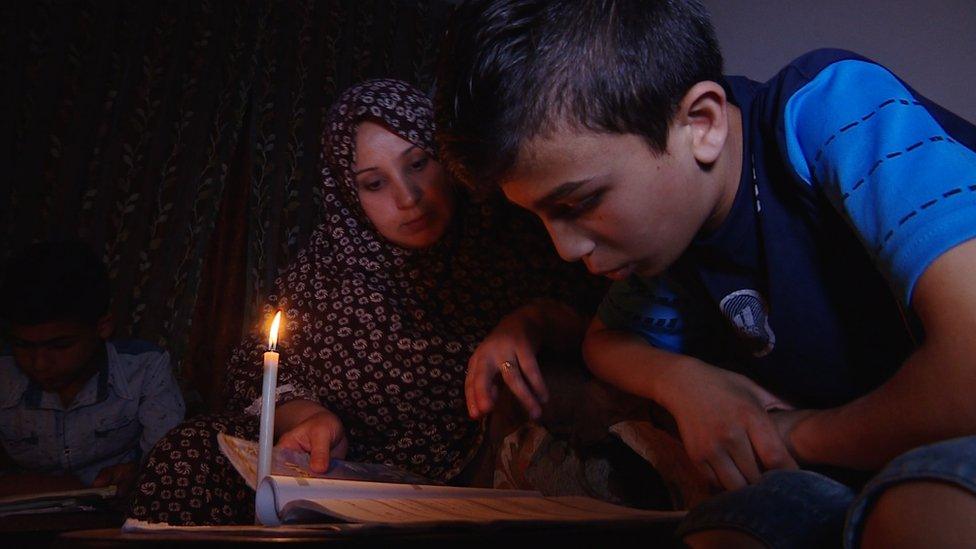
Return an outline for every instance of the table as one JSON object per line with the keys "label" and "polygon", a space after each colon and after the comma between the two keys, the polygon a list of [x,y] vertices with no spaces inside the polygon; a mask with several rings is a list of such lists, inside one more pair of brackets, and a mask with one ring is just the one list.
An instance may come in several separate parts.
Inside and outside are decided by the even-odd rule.
{"label": "table", "polygon": [[173,545],[219,547],[233,547],[275,544],[290,547],[326,546],[337,548],[389,547],[427,549],[445,547],[469,549],[485,547],[497,548],[506,546],[547,548],[555,546],[560,549],[590,547],[632,547],[640,549],[681,547],[671,538],[677,522],[556,525],[455,526],[431,528],[384,528],[356,529],[356,525],[338,525],[339,531],[288,532],[278,535],[261,532],[219,533],[123,533],[118,529],[98,529],[63,533],[55,542],[54,547],[71,548],[169,547]]}
{"label": "table", "polygon": [[125,520],[122,511],[103,511],[20,514],[0,517],[0,537],[6,547],[42,547],[51,545],[61,533],[73,530],[100,528],[110,528],[117,531]]}

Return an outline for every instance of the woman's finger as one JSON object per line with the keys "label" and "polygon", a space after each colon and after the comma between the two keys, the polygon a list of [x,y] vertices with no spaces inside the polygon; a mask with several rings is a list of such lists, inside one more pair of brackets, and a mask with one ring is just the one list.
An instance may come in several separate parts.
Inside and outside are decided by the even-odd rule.
{"label": "woman's finger", "polygon": [[479,411],[475,395],[473,386],[475,375],[476,375],[474,371],[477,367],[474,357],[469,361],[468,368],[465,379],[464,388],[466,403],[469,415],[473,419],[477,419],[479,416]]}
{"label": "woman's finger", "polygon": [[535,355],[530,349],[522,348],[517,348],[516,350],[519,368],[535,395],[541,403],[546,403],[549,398],[548,391],[536,359]]}
{"label": "woman's finger", "polygon": [[477,415],[476,417],[480,417],[487,414],[493,409],[495,400],[492,395],[491,387],[496,371],[488,359],[480,359],[479,364],[474,367],[472,379],[472,388]]}
{"label": "woman's finger", "polygon": [[323,473],[328,470],[334,436],[330,429],[315,429],[310,432],[311,446],[309,465],[313,472]]}
{"label": "woman's finger", "polygon": [[525,381],[517,364],[512,361],[504,361],[499,364],[498,368],[502,373],[502,378],[513,394],[517,397],[532,419],[537,419],[541,414],[541,408]]}

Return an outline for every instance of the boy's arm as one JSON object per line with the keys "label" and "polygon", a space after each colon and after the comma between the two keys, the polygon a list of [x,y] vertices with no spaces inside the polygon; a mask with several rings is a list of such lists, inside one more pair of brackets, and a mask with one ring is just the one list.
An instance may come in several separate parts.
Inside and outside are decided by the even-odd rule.
{"label": "boy's arm", "polygon": [[976,433],[976,289],[976,240],[971,240],[941,255],[922,275],[915,289],[913,307],[925,325],[925,342],[891,379],[874,391],[844,406],[802,415],[792,429],[790,441],[799,460],[814,463],[824,463],[862,469],[876,469],[897,455],[925,443]]}
{"label": "boy's arm", "polygon": [[173,375],[168,352],[162,352],[147,365],[147,373],[142,386],[138,416],[143,429],[140,444],[143,456],[147,455],[158,440],[184,419],[185,406],[181,391]]}
{"label": "boy's arm", "polygon": [[885,384],[861,398],[835,409],[779,414],[777,420],[801,460],[875,470],[896,455],[919,445],[976,431],[973,391],[976,387],[976,286],[973,281],[976,267],[976,128],[915,94],[885,68],[865,60],[849,59],[825,66],[791,96],[784,107],[784,144],[796,175],[828,197],[839,213],[849,222],[876,263],[898,293],[903,305],[910,304],[925,326],[925,342]]}
{"label": "boy's arm", "polygon": [[707,364],[694,358],[658,349],[650,345],[638,335],[608,328],[597,316],[592,322],[584,340],[583,353],[588,366],[596,376],[624,391],[658,402],[674,416],[686,451],[705,476],[726,489],[734,489],[758,480],[762,469],[796,468],[795,463],[783,443],[767,410],[785,406],[778,399],[745,377]]}

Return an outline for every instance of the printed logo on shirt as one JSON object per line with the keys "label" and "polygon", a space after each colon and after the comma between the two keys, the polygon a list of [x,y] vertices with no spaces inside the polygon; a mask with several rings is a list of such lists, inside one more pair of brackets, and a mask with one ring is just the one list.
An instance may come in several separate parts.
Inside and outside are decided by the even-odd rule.
{"label": "printed logo on shirt", "polygon": [[758,358],[768,355],[775,348],[775,335],[769,323],[768,309],[764,300],[757,291],[750,289],[742,289],[733,292],[724,297],[719,304],[721,311],[730,321],[740,337],[748,346],[751,353]]}

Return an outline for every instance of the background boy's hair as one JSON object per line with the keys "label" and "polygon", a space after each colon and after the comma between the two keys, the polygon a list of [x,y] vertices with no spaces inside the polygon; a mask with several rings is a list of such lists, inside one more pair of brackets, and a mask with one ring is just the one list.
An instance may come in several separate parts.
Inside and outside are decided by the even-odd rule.
{"label": "background boy's hair", "polygon": [[520,147],[529,140],[563,127],[642,135],[653,150],[665,151],[669,126],[682,97],[697,82],[722,78],[722,56],[705,8],[695,0],[471,0],[457,8],[442,47],[435,102],[442,163],[467,186],[483,191],[501,183],[515,164]]}
{"label": "background boy's hair", "polygon": [[78,241],[60,241],[35,243],[24,248],[11,256],[4,270],[0,284],[0,319],[4,324],[33,325],[55,321],[72,321],[92,325],[107,312],[110,298],[109,280],[104,264],[85,243]]}

